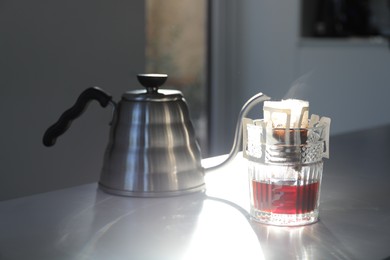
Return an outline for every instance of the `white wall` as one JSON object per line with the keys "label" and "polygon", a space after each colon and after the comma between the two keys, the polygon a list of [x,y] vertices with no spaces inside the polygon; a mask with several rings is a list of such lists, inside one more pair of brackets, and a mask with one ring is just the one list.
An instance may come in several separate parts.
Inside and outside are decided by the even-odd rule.
{"label": "white wall", "polygon": [[[273,98],[280,99],[286,93],[289,86],[294,80],[294,70],[297,41],[298,21],[298,13],[299,9],[298,0],[284,1],[265,0],[221,1],[212,1],[214,16],[212,20],[214,28],[211,35],[212,39],[212,68],[216,67],[212,73],[214,93],[211,100],[215,106],[213,110],[212,121],[213,126],[210,140],[213,154],[228,153],[232,142],[234,129],[239,111],[246,100],[258,92],[262,92]],[[262,118],[262,107],[258,106],[250,115],[257,118]]]}
{"label": "white wall", "polygon": [[[332,117],[331,135],[338,134],[390,123],[390,117],[386,111],[390,111],[390,86],[390,51],[386,42],[369,42],[364,40],[348,42],[342,40],[322,41],[304,40],[299,37],[300,11],[300,1],[244,0],[236,1],[216,1],[217,5],[225,6],[224,15],[216,16],[218,28],[212,35],[217,46],[212,47],[221,53],[214,53],[212,64],[231,69],[223,71],[220,67],[217,71],[218,76],[212,84],[221,92],[229,92],[223,94],[229,102],[217,101],[221,99],[215,94],[213,98],[220,107],[218,115],[213,115],[214,129],[211,136],[213,150],[215,154],[228,152],[233,135],[234,126],[238,112],[244,102],[257,92],[263,92],[275,100],[290,97],[306,99],[310,101],[311,113]],[[230,37],[226,39],[233,39],[234,44],[224,42],[220,40],[220,30]],[[250,117],[262,118],[261,106]],[[286,96],[294,85],[294,96]],[[224,53],[223,62],[218,63],[219,59]],[[237,9],[231,2],[240,3]],[[293,84],[297,80],[301,82],[300,86]],[[222,17],[224,22],[218,24]]]}
{"label": "white wall", "polygon": [[45,148],[41,142],[44,131],[57,120],[61,113],[71,106],[84,88],[97,85],[110,92],[117,100],[126,89],[139,88],[134,75],[144,70],[144,2],[140,0],[134,1],[92,1],[58,0],[52,1],[6,0],[0,2],[0,98],[0,116],[1,120],[0,141],[0,200],[86,183],[98,180],[104,151],[107,142],[111,112],[109,108],[103,109],[94,101],[83,116],[75,121],[68,132],[57,140],[57,144],[51,148]]}
{"label": "white wall", "polygon": [[298,49],[300,59],[299,62],[300,72],[303,74],[310,71],[307,77],[307,82],[303,92],[305,98],[311,101],[311,110],[320,114],[332,117],[332,133],[335,134],[358,130],[382,125],[390,123],[390,116],[387,111],[390,111],[390,89],[389,85],[390,81],[390,52],[387,43],[348,42],[348,43],[335,41],[326,43],[307,43]]}

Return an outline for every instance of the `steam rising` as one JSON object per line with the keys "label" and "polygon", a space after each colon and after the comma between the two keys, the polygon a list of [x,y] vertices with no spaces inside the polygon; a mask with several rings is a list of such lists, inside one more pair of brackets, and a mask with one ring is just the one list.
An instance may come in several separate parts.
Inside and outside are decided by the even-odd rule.
{"label": "steam rising", "polygon": [[303,75],[293,82],[292,85],[286,94],[283,99],[298,99],[305,100],[306,95],[307,97],[308,91],[310,86],[309,81],[314,71],[315,70],[312,70],[307,73]]}

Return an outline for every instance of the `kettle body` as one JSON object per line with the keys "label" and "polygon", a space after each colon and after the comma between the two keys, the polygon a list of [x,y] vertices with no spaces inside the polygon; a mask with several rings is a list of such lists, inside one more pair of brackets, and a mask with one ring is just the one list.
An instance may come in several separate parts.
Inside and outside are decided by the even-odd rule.
{"label": "kettle body", "polygon": [[199,146],[195,136],[194,128],[191,122],[187,105],[180,92],[168,90],[159,90],[159,97],[152,96],[137,100],[137,95],[131,92],[125,93],[116,107],[110,133],[109,142],[104,157],[103,166],[99,183],[100,188],[110,193],[131,196],[168,196],[204,190],[204,170],[201,165],[201,155]]}
{"label": "kettle body", "polygon": [[121,100],[117,103],[113,101],[111,96],[99,88],[95,87],[87,89],[81,93],[75,104],[61,115],[58,121],[47,129],[43,137],[44,146],[51,146],[55,144],[56,139],[70,127],[72,121],[81,115],[90,101],[96,100],[104,107],[111,103],[113,110],[113,114],[108,145],[104,154],[104,159],[99,183],[99,187],[106,192],[117,195],[141,197],[161,197],[181,195],[205,190],[204,176],[205,172],[224,165],[234,158],[240,148],[242,129],[242,120],[248,111],[255,105],[270,98],[260,93],[248,100],[241,110],[236,126],[236,131],[233,146],[226,160],[220,164],[205,170],[201,164],[201,153],[190,117],[187,104],[181,92],[176,90],[158,89],[167,79],[167,74],[137,74],[139,82],[147,89],[130,91],[123,94]]}

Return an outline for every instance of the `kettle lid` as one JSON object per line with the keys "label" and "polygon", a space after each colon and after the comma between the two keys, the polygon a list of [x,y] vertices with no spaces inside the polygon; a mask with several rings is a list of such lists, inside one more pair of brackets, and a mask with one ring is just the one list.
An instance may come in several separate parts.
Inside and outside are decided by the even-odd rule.
{"label": "kettle lid", "polygon": [[160,86],[164,84],[168,77],[168,74],[138,74],[137,78],[141,85],[145,86],[145,89],[133,90],[125,92],[122,96],[122,98],[131,101],[159,101],[157,102],[166,101],[174,101],[183,99],[183,95],[181,91],[177,90],[165,89],[159,89]]}

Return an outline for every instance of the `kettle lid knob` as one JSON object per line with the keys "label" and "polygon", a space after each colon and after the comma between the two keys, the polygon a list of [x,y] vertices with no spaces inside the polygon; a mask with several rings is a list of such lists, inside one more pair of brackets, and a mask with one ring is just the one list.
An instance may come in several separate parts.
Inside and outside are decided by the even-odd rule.
{"label": "kettle lid knob", "polygon": [[147,91],[148,94],[157,93],[159,87],[164,84],[168,77],[168,75],[166,74],[139,74],[138,73],[137,78],[141,85],[145,87]]}

